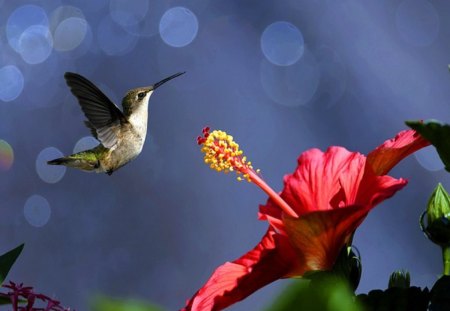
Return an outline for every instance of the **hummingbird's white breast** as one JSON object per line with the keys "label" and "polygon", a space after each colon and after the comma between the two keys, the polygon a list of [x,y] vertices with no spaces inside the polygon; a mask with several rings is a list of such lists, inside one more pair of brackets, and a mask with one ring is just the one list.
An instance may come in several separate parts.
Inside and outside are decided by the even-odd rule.
{"label": "hummingbird's white breast", "polygon": [[150,97],[153,91],[147,93],[146,97],[143,101],[133,112],[129,117],[128,122],[132,125],[134,132],[136,136],[136,142],[140,142],[135,145],[140,149],[136,150],[137,153],[136,156],[142,151],[143,144],[144,144],[147,132],[148,118],[148,105]]}
{"label": "hummingbird's white breast", "polygon": [[148,114],[148,101],[151,94],[148,94],[141,104],[135,107],[133,111],[128,117],[128,121],[131,126],[126,128],[122,134],[122,136],[117,145],[109,150],[109,156],[101,161],[101,170],[106,171],[113,169],[115,170],[136,158],[142,151],[147,132]]}

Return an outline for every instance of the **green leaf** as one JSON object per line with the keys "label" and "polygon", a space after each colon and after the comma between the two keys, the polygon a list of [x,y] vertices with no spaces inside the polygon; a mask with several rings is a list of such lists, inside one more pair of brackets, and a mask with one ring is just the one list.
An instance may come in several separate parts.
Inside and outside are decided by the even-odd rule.
{"label": "green leaf", "polygon": [[442,124],[435,120],[428,120],[423,122],[421,121],[405,121],[406,125],[415,130],[424,138],[430,142],[436,149],[441,159],[444,164],[447,171],[450,172],[450,125],[446,124]]}
{"label": "green leaf", "polygon": [[94,299],[92,305],[92,310],[95,311],[163,311],[163,309],[155,305],[137,301],[138,300],[125,300],[115,299],[103,296],[99,296]]}
{"label": "green leaf", "polygon": [[24,246],[24,244],[22,244],[10,251],[0,256],[0,284],[2,284],[12,266],[22,251]]}
{"label": "green leaf", "polygon": [[309,286],[310,281],[305,279],[299,279],[301,280],[296,280],[291,283],[291,285],[286,288],[276,299],[269,308],[266,309],[266,311],[273,311],[294,310],[296,309],[292,307],[297,305],[303,301],[307,294],[308,284]]}
{"label": "green leaf", "polygon": [[354,301],[354,295],[347,281],[331,272],[323,272],[312,273],[308,275],[313,279],[309,281],[303,279],[294,281],[291,286],[286,289],[266,311],[286,311],[297,310],[320,311],[362,311],[360,305]]}

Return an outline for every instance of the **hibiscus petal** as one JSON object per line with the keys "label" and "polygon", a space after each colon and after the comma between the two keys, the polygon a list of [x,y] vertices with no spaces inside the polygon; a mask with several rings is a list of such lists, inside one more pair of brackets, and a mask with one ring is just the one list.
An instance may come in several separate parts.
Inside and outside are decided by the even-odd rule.
{"label": "hibiscus petal", "polygon": [[286,237],[277,233],[272,227],[270,227],[260,243],[252,250],[240,258],[232,262],[227,262],[217,268],[206,283],[187,303],[183,311],[196,310],[208,311],[209,310],[221,310],[245,298],[260,288],[274,281],[287,275],[297,262],[294,251]]}
{"label": "hibiscus petal", "polygon": [[258,218],[260,220],[266,221],[273,227],[281,234],[286,235],[284,228],[284,225],[282,219],[283,211],[270,199],[269,198],[266,204],[267,205],[259,205],[259,209]]}
{"label": "hibiscus petal", "polygon": [[377,176],[371,171],[365,173],[358,190],[357,197],[354,199],[357,205],[341,207],[331,210],[320,210],[308,213],[296,218],[289,217],[284,214],[283,218],[284,230],[297,254],[303,263],[305,271],[300,270],[294,271],[298,276],[309,270],[326,270],[332,267],[337,257],[339,252],[350,239],[354,232],[372,208],[384,200],[392,196],[399,190],[406,186],[407,181],[403,179],[396,179],[389,176]]}
{"label": "hibiscus petal", "polygon": [[[364,172],[365,158],[362,154],[355,152],[351,152],[342,147],[330,147],[324,152],[317,149],[311,149],[301,154],[298,160],[298,166],[293,174],[285,176],[284,181],[285,187],[280,195],[295,211],[300,216],[311,211],[332,209],[338,207],[331,205],[332,199],[338,194],[346,205],[351,205],[349,199],[356,197],[358,186]],[[343,187],[342,178],[345,178],[344,183],[351,186]],[[344,195],[340,195],[341,188],[345,190]]]}
{"label": "hibiscus petal", "polygon": [[396,179],[392,177],[387,175],[381,176],[376,176],[372,170],[366,170],[362,181],[359,187],[357,196],[355,201],[357,205],[365,206],[370,209],[385,200],[393,196],[396,192],[400,190],[408,184],[407,180],[402,178]]}
{"label": "hibiscus petal", "polygon": [[294,272],[297,275],[303,275],[306,271],[321,270],[327,270],[331,269],[340,251],[350,239],[352,234],[364,219],[370,209],[359,206],[351,206],[332,210],[312,212],[298,218],[293,218],[287,216],[283,218],[285,229],[291,242],[299,257],[301,257],[304,264],[301,269]]}
{"label": "hibiscus petal", "polygon": [[386,175],[399,161],[418,150],[431,144],[419,135],[415,130],[404,130],[396,135],[394,138],[385,141],[384,143],[368,154],[367,163],[377,175]]}

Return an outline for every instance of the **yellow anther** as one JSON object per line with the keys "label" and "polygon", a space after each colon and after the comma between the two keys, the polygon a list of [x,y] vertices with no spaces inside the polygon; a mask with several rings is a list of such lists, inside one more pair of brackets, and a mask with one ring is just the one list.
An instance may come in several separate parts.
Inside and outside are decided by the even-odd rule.
{"label": "yellow anther", "polygon": [[250,161],[247,162],[247,158],[243,156],[243,151],[239,149],[239,145],[234,141],[232,136],[223,131],[217,130],[208,133],[203,137],[199,137],[202,147],[201,150],[204,154],[204,162],[210,166],[213,169],[219,172],[223,171],[226,173],[235,171],[238,175],[243,174],[237,177],[238,180],[246,180],[251,182],[249,172],[253,170],[253,168]]}

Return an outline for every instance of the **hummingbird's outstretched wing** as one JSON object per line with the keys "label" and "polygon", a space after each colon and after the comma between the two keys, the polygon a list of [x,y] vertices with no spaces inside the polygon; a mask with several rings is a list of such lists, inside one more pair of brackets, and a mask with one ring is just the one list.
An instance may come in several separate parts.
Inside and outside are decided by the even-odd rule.
{"label": "hummingbird's outstretched wing", "polygon": [[83,111],[88,120],[84,123],[90,128],[92,134],[96,138],[107,148],[113,147],[117,142],[118,138],[117,136],[122,125],[127,122],[123,114],[117,106],[101,91],[91,82],[82,76],[76,73],[66,72],[64,76],[68,85],[75,96],[76,96]]}

